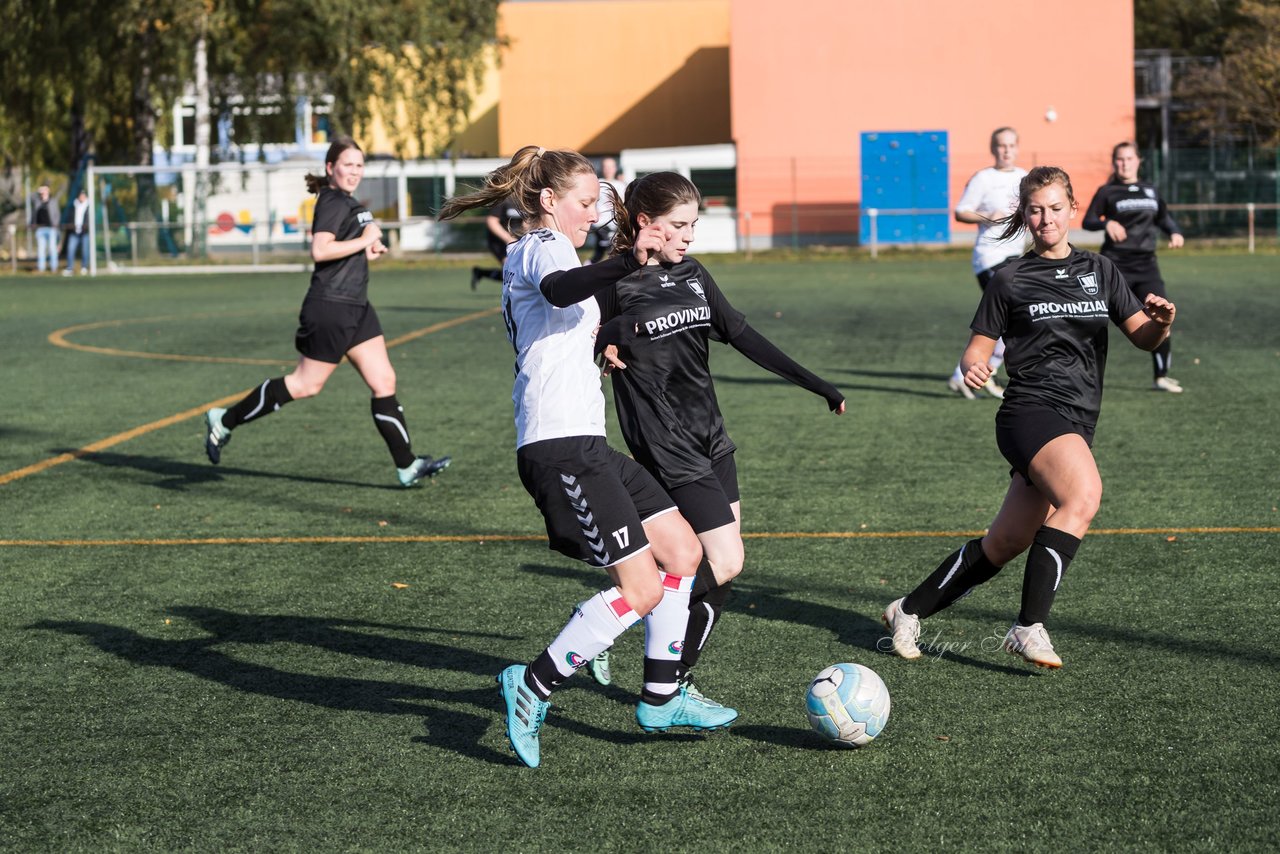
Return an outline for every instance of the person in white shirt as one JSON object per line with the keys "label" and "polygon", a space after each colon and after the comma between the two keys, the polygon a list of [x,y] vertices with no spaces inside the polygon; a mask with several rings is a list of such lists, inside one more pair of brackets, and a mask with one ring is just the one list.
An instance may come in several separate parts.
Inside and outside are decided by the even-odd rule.
{"label": "person in white shirt", "polygon": [[681,683],[680,654],[687,627],[689,602],[696,572],[705,558],[695,533],[657,481],[638,463],[608,446],[605,439],[605,402],[594,353],[613,341],[604,341],[595,294],[639,268],[666,245],[667,227],[658,223],[640,233],[631,252],[582,268],[578,254],[596,220],[600,186],[591,163],[578,152],[527,146],[487,177],[481,190],[448,200],[439,214],[442,221],[508,197],[523,215],[525,234],[510,247],[504,265],[502,309],[515,356],[514,390],[517,466],[522,482],[542,512],[551,548],[606,570],[613,584],[576,607],[561,633],[530,663],[507,666],[497,679],[505,707],[508,739],[520,760],[532,768],[540,764],[540,730],[552,692],[638,621],[645,621],[644,686],[636,714],[638,724],[649,733],[683,725],[705,731],[729,726],[738,712],[710,701]]}
{"label": "person in white shirt", "polygon": [[90,211],[87,190],[81,189],[73,203],[73,215],[68,227],[66,266],[63,272],[63,276],[71,276],[74,272],[74,262],[78,250],[82,254],[80,274],[85,275],[89,272],[91,245],[89,239],[89,223]]}
{"label": "person in white shirt", "polygon": [[[1028,173],[1015,165],[1018,152],[1018,134],[1012,127],[1001,127],[991,133],[990,149],[994,159],[993,166],[980,170],[971,177],[953,213],[957,222],[978,225],[972,260],[973,269],[980,287],[983,291],[1001,266],[1022,254],[1025,244],[1025,235],[1021,234],[1001,241],[999,224],[1013,213],[1017,204],[1020,180]],[[983,390],[995,398],[1003,398],[1003,389],[996,380],[996,371],[1004,361],[1004,342],[999,340],[990,360],[992,372]],[[948,383],[949,389],[967,399],[975,399],[975,394],[964,382],[962,370],[958,363]]]}

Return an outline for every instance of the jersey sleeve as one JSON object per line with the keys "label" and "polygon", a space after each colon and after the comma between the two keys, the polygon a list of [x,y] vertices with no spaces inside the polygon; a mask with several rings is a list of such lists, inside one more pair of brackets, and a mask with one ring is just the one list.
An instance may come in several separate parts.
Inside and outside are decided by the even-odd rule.
{"label": "jersey sleeve", "polygon": [[1104,219],[1106,200],[1106,186],[1097,189],[1087,209],[1081,226],[1086,230],[1095,231],[1102,230],[1106,227]]}
{"label": "jersey sleeve", "polygon": [[[524,253],[522,273],[524,280],[543,290],[540,283],[553,274],[580,268],[580,261],[568,238],[561,239],[555,232],[548,230],[535,231],[530,238],[532,242],[531,250]],[[580,301],[583,297],[575,301],[562,304],[554,303],[559,307],[565,307]]]}
{"label": "jersey sleeve", "polygon": [[973,332],[995,339],[999,338],[1006,332],[1009,316],[1009,291],[1012,280],[1012,268],[1017,265],[1010,263],[1000,269],[984,291],[970,327]]}
{"label": "jersey sleeve", "polygon": [[1130,317],[1143,310],[1143,306],[1116,266],[1106,257],[1096,256],[1107,297],[1108,313],[1111,321],[1119,326]]}
{"label": "jersey sleeve", "polygon": [[1155,223],[1167,236],[1182,233],[1163,198],[1157,195],[1158,207]]}
{"label": "jersey sleeve", "polygon": [[955,211],[977,211],[983,192],[982,183],[979,176],[983,173],[979,172],[971,176],[954,208]]}
{"label": "jersey sleeve", "polygon": [[325,232],[330,233],[336,236],[342,234],[342,225],[349,211],[348,206],[341,203],[342,199],[335,196],[334,191],[322,191],[317,200],[313,213],[312,233]]}
{"label": "jersey sleeve", "polygon": [[710,338],[723,343],[729,343],[747,327],[746,317],[729,303],[708,271],[699,262],[698,274],[711,311],[712,323]]}
{"label": "jersey sleeve", "polygon": [[618,315],[618,302],[617,289],[614,285],[595,292],[595,298],[600,310],[602,322],[610,320]]}

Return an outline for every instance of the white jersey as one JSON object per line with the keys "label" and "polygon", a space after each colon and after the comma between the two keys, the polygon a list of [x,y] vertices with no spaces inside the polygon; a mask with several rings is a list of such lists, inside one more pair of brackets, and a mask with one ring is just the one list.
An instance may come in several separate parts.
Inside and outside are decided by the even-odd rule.
{"label": "white jersey", "polygon": [[[999,218],[1013,213],[1017,206],[1019,183],[1028,172],[1020,168],[1003,171],[989,167],[979,171],[972,176],[955,207],[956,211],[980,212],[993,218]],[[992,268],[1009,257],[1022,255],[1025,239],[1022,233],[1002,242],[996,239],[1005,226],[983,222],[979,224],[972,260],[975,274]]]}
{"label": "white jersey", "polygon": [[510,246],[504,265],[503,312],[509,337],[516,351],[516,375],[513,392],[517,448],[537,441],[575,436],[605,436],[605,404],[599,372],[593,360],[594,339],[601,313],[594,297],[561,309],[551,304],[540,291],[540,283],[549,273],[580,267],[579,257],[569,237],[553,229],[537,228]]}

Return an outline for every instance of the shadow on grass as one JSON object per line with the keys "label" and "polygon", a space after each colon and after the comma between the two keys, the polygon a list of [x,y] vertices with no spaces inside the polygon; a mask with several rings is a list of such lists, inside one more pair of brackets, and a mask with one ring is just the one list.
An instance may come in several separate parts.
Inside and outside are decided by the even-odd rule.
{"label": "shadow on grass", "polygon": [[[886,634],[879,622],[852,609],[848,603],[833,605],[789,598],[783,589],[753,583],[740,578],[733,583],[725,610],[734,614],[809,626],[835,633],[841,642],[854,647],[876,650],[878,640]],[[522,564],[521,570],[549,577],[579,582],[589,595],[608,585],[608,576],[602,572],[585,566]]]}
{"label": "shadow on grass", "polygon": [[[156,476],[157,480],[149,485],[160,489],[180,491],[194,485],[219,482],[229,477],[249,477],[321,485],[346,486],[377,490],[400,491],[404,488],[392,483],[375,483],[262,471],[202,463],[190,463],[169,458],[113,453],[89,453],[80,457],[80,461],[108,468],[130,469]],[[52,454],[75,453],[74,449],[52,449]]]}
{"label": "shadow on grass", "polygon": [[[513,757],[480,744],[501,709],[491,680],[509,660],[442,643],[386,637],[369,631],[427,632],[455,637],[512,640],[510,636],[288,615],[249,615],[202,607],[178,606],[169,612],[193,622],[212,636],[174,641],[150,637],[125,627],[86,622],[41,621],[28,628],[84,637],[100,650],[140,666],[165,667],[217,683],[248,694],[300,702],[334,710],[422,716],[427,734],[413,740],[494,764],[520,764]],[[223,643],[306,644],[335,653],[432,669],[457,671],[482,676],[487,684],[474,689],[444,690],[421,685],[308,673],[296,673],[235,658],[215,648]],[[483,714],[474,714],[431,704],[465,704],[482,710]],[[617,733],[599,733],[599,737],[615,740]]]}

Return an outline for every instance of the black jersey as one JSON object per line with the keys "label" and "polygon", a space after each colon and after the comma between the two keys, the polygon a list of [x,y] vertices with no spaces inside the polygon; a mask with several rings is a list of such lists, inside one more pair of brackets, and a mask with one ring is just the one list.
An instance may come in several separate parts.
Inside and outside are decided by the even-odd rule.
{"label": "black jersey", "polygon": [[[315,263],[307,298],[358,304],[367,304],[368,263],[364,250],[342,258]],[[312,233],[325,232],[332,233],[339,242],[359,238],[367,225],[374,221],[370,211],[347,193],[325,186],[320,191],[314,208]]]}
{"label": "black jersey", "polygon": [[[504,199],[493,206],[486,215],[498,218],[505,229],[516,237],[521,229],[522,216],[519,210],[510,199]],[[507,242],[486,227],[486,234],[487,244],[490,252],[500,259],[505,258],[507,254],[508,246]]]}
{"label": "black jersey", "polygon": [[1029,253],[1003,267],[986,288],[970,329],[993,339],[1003,338],[1006,344],[1005,365],[1010,377],[1001,409],[1048,406],[1074,422],[1092,427],[1097,424],[1108,345],[1108,321],[1120,324],[1143,308],[1111,261],[1094,253],[1074,248],[1066,259],[1048,259]]}
{"label": "black jersey", "polygon": [[603,321],[624,314],[637,318],[637,336],[621,355],[628,368],[612,372],[615,406],[625,441],[637,460],[655,473],[666,487],[679,486],[712,474],[710,462],[736,450],[724,427],[708,363],[708,340],[728,342],[746,327],[746,317],[730,305],[704,267],[691,257],[673,266],[655,265],[642,267],[599,295]]}
{"label": "black jersey", "polygon": [[708,341],[726,342],[759,366],[826,399],[834,412],[845,399],[839,390],[801,366],[759,334],[727,300],[705,268],[691,257],[677,264],[641,267],[597,295],[605,322],[617,317],[638,327],[633,341],[626,343],[621,354],[627,368],[612,372],[615,403],[623,435],[633,455],[669,489],[714,475],[711,464],[736,450],[725,429],[708,364]]}
{"label": "black jersey", "polygon": [[1105,236],[1101,251],[1103,255],[1118,256],[1130,253],[1154,253],[1157,245],[1157,231],[1162,231],[1167,235],[1180,233],[1180,229],[1154,186],[1141,181],[1132,183],[1120,182],[1114,178],[1097,190],[1086,212],[1082,227],[1088,230],[1104,230],[1106,221],[1114,220],[1124,227],[1127,233],[1125,241],[1115,243],[1109,234]]}

